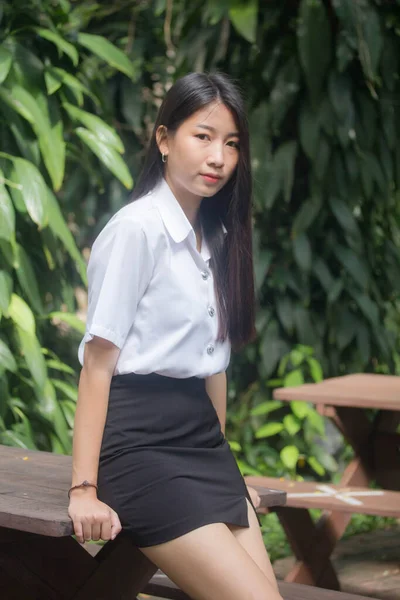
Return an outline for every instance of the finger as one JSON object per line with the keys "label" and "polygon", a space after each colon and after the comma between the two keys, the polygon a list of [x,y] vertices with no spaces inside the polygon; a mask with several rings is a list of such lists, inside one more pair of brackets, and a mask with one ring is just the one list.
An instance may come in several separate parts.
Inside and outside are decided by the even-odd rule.
{"label": "finger", "polygon": [[109,519],[108,520],[103,522],[101,526],[101,539],[105,541],[107,541],[111,539],[111,514]]}
{"label": "finger", "polygon": [[111,511],[111,540],[115,539],[115,538],[121,530],[122,529],[120,521],[118,516],[116,512],[115,511]]}
{"label": "finger", "polygon": [[83,527],[81,522],[79,521],[75,521],[73,522],[74,530],[75,534],[79,543],[84,543]]}
{"label": "finger", "polygon": [[89,522],[83,522],[83,536],[85,541],[89,541],[91,540],[92,530],[91,523]]}
{"label": "finger", "polygon": [[99,523],[96,523],[92,524],[92,530],[91,539],[94,541],[98,541],[100,538],[101,528],[101,524]]}

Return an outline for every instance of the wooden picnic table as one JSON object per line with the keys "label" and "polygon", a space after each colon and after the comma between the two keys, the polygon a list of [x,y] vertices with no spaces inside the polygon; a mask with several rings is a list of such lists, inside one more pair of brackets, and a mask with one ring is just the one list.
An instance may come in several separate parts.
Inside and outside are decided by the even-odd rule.
{"label": "wooden picnic table", "polygon": [[[68,502],[67,491],[70,486],[72,463],[71,457],[4,446],[0,446],[0,598],[6,600],[133,600],[158,570],[132,543],[127,535],[120,533],[114,541],[107,542],[94,557],[72,537],[73,528],[67,513]],[[285,504],[285,492],[262,489],[261,493],[262,507]]]}
{"label": "wooden picnic table", "polygon": [[[339,484],[335,486],[337,491],[345,490],[351,487],[369,488],[372,482],[385,490],[400,491],[400,435],[397,431],[400,421],[400,377],[376,374],[352,374],[346,376],[331,378],[318,383],[278,389],[274,390],[274,399],[286,401],[304,401],[314,403],[318,411],[332,420],[353,448],[354,457],[343,473]],[[307,510],[289,507],[276,510],[290,539],[298,560],[285,581],[311,584],[338,590],[338,581],[330,561],[330,556],[337,542],[343,534],[351,518],[351,509],[336,499],[336,505],[330,502],[333,509],[326,511],[318,523],[314,524]],[[400,510],[399,494],[385,494],[385,502],[393,504],[391,511],[386,509],[382,514],[395,514],[396,508]],[[291,500],[292,506],[301,506],[305,501],[305,497],[297,484],[298,500]],[[354,512],[368,512],[368,502],[376,504],[379,500],[366,497],[364,510],[355,507]],[[321,499],[314,495],[315,506],[321,503]],[[375,506],[373,514],[379,514]],[[308,509],[313,503],[307,502]],[[356,488],[352,493],[358,494]]]}

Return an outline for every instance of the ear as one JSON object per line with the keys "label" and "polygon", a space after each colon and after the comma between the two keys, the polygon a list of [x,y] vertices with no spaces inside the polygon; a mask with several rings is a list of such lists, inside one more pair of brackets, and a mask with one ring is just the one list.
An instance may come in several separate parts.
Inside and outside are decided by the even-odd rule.
{"label": "ear", "polygon": [[169,151],[168,136],[168,135],[167,127],[163,125],[160,126],[159,126],[156,132],[156,139],[157,145],[161,154],[165,154],[167,156]]}

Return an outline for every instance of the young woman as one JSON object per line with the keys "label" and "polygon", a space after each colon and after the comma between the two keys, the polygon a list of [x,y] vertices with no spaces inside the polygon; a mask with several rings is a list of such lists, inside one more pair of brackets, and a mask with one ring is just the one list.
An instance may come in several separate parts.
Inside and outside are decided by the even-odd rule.
{"label": "young woman", "polygon": [[224,435],[226,408],[226,373],[231,347],[240,348],[254,336],[254,298],[251,223],[251,185],[248,128],[240,93],[225,75],[188,74],[169,90],[159,111],[142,175],[135,189],[132,201],[113,216],[95,241],[88,266],[89,302],[86,333],[78,351],[82,367],[74,432],[73,473],[69,511],[78,540],[114,539],[123,526],[143,553],[191,597],[200,600],[280,600],[276,582],[263,542],[254,508],[258,495],[247,489]]}

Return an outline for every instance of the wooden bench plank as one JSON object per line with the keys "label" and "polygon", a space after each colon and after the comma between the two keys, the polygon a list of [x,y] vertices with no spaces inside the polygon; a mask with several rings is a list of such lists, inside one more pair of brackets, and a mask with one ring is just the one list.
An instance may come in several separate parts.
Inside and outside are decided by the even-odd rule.
{"label": "wooden bench plank", "polygon": [[[5,446],[0,446],[0,527],[6,527],[38,534],[59,537],[73,534],[72,524],[68,516],[68,501],[67,492],[70,485],[72,466],[72,457]],[[264,486],[259,491],[261,499],[261,508],[266,509],[270,507],[285,505],[286,493],[281,490],[269,490]]]}
{"label": "wooden bench plank", "polygon": [[303,482],[266,477],[248,476],[244,479],[249,486],[258,486],[284,490],[287,494],[286,503],[287,507],[304,508],[314,508],[351,513],[358,513],[400,518],[400,492],[381,490],[375,490],[364,487],[334,485],[329,483]]}
{"label": "wooden bench plank", "polygon": [[[280,592],[284,600],[378,600],[371,597],[367,598],[363,596],[334,591],[298,584],[278,582]],[[150,595],[158,596],[172,600],[189,600],[191,599],[160,571],[158,571],[144,588],[143,592]]]}
{"label": "wooden bench plank", "polygon": [[396,376],[376,374],[351,374],[345,376],[330,378],[318,383],[275,389],[273,395],[275,399],[288,401],[295,400],[302,400],[309,401],[317,405],[322,404],[334,406],[341,406],[400,411],[400,377]]}

